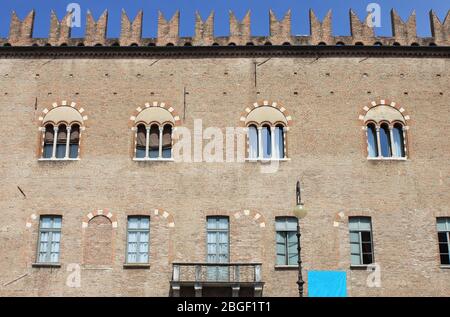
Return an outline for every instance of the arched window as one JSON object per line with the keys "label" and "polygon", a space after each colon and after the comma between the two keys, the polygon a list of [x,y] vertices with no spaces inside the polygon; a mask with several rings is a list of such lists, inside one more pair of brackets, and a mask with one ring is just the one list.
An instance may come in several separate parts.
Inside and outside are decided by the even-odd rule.
{"label": "arched window", "polygon": [[249,154],[249,158],[252,159],[257,159],[258,157],[258,134],[257,127],[254,125],[250,125],[248,128],[248,136]]}
{"label": "arched window", "polygon": [[403,125],[400,123],[395,123],[393,129],[393,155],[396,157],[405,157],[404,138],[403,129]]}
{"label": "arched window", "polygon": [[162,157],[165,158],[171,158],[172,156],[172,127],[170,124],[166,124],[163,128],[162,143],[162,147],[161,145],[162,151]]}
{"label": "arched window", "polygon": [[252,110],[247,109],[248,115],[240,120],[245,121],[247,127],[248,147],[248,160],[275,160],[286,159],[285,140],[286,128],[288,120],[287,119],[282,111],[276,107],[267,105],[268,106],[260,106],[256,107]]}
{"label": "arched window", "polygon": [[374,123],[369,123],[367,126],[368,147],[368,151],[369,157],[378,157],[378,148],[377,135],[376,128]]}
{"label": "arched window", "polygon": [[275,140],[274,157],[279,158],[283,158],[284,156],[284,128],[282,125],[278,125],[275,127],[274,140]]}
{"label": "arched window", "polygon": [[63,160],[78,159],[79,153],[80,134],[82,129],[83,120],[88,118],[86,117],[83,118],[80,112],[73,106],[56,106],[45,114],[44,118],[39,119],[43,121],[43,134],[42,159],[49,160]]}
{"label": "arched window", "polygon": [[366,126],[368,149],[368,157],[381,159],[388,158],[395,159],[406,158],[405,125],[405,118],[401,112],[393,106],[384,104],[374,106],[368,110],[364,118]]}
{"label": "arched window", "polygon": [[149,135],[150,137],[149,141],[148,156],[150,158],[158,158],[159,156],[159,136],[160,130],[158,125],[153,123],[150,127]]}
{"label": "arched window", "polygon": [[151,107],[149,106],[138,114],[134,119],[136,123],[135,129],[136,131],[135,156],[134,160],[163,160],[172,159],[172,137],[173,127],[175,123],[175,118],[173,117],[171,112],[163,107]]}
{"label": "arched window", "polygon": [[146,155],[146,128],[144,124],[139,124],[137,127],[136,147],[136,158],[144,158]]}
{"label": "arched window", "polygon": [[264,125],[262,128],[262,134],[261,132],[262,138],[262,144],[263,158],[267,159],[271,158],[272,154],[272,138],[271,127],[268,125]]}
{"label": "arched window", "polygon": [[53,155],[54,139],[55,132],[53,124],[47,124],[45,127],[44,138],[44,142],[43,153],[42,157],[46,159],[50,159]]}
{"label": "arched window", "polygon": [[66,150],[68,130],[67,125],[63,124],[62,124],[58,126],[57,133],[56,154],[56,158],[61,159],[62,159],[66,157]]}
{"label": "arched window", "polygon": [[392,156],[390,135],[388,123],[383,123],[380,127],[379,131],[380,135],[380,140],[381,156],[385,157],[389,157]]}

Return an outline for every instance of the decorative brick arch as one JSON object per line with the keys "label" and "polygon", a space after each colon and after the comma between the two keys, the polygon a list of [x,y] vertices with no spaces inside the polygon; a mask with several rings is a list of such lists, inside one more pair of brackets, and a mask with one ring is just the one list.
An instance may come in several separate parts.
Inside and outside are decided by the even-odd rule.
{"label": "decorative brick arch", "polygon": [[174,218],[173,214],[167,211],[165,211],[161,209],[154,209],[153,213],[152,214],[157,217],[154,218],[162,220],[163,219],[165,219],[167,222],[167,226],[170,228],[174,228],[175,226]]}
{"label": "decorative brick arch", "polygon": [[252,211],[246,209],[246,210],[235,212],[233,216],[234,216],[234,218],[238,220],[239,219],[242,217],[245,217],[253,219],[256,224],[261,228],[265,228],[266,227],[266,223],[265,218],[260,212]]}
{"label": "decorative brick arch", "polygon": [[53,103],[51,109],[46,108],[42,111],[42,115],[37,119],[41,122],[40,126],[40,130],[45,117],[52,109],[63,106],[67,107],[68,106],[73,108],[79,112],[84,122],[80,122],[81,126],[82,127],[80,127],[83,131],[85,127],[85,121],[89,120],[88,119],[88,116],[82,114],[86,111],[80,106],[79,106],[74,102],[68,103],[67,101],[63,100],[60,105],[56,102]]}
{"label": "decorative brick arch", "polygon": [[[366,115],[370,109],[371,109],[377,106],[382,105],[389,106],[399,111],[402,116],[403,116],[405,120],[405,125],[410,120],[410,116],[408,112],[401,106],[395,102],[384,99],[382,99],[378,101],[373,101],[368,104],[361,109],[359,115],[359,120],[360,120],[364,123]],[[407,124],[405,127],[407,130],[408,128]]]}
{"label": "decorative brick arch", "polygon": [[165,109],[170,113],[172,114],[175,124],[175,126],[179,126],[181,125],[181,121],[180,117],[178,113],[172,106],[168,105],[163,102],[159,102],[155,101],[151,103],[151,104],[147,102],[144,107],[137,107],[130,118],[130,128],[135,131],[135,121],[138,115],[143,111],[148,108],[155,107],[159,107]]}
{"label": "decorative brick arch", "polygon": [[408,135],[409,125],[411,118],[408,112],[400,105],[395,102],[384,99],[380,99],[379,101],[373,101],[371,102],[360,110],[358,119],[362,122],[361,128],[364,132],[365,136],[364,136],[367,146],[366,150],[368,155],[369,151],[369,146],[367,142],[368,136],[368,130],[367,126],[369,122],[374,122],[372,123],[379,124],[384,122],[388,123],[391,128],[397,122],[400,120],[380,120],[379,122],[375,122],[371,120],[366,120],[366,116],[369,111],[374,108],[378,106],[386,106],[396,110],[404,120],[401,123],[403,127],[403,145],[405,154],[405,158],[409,156],[411,152],[408,145],[409,143],[409,139]]}
{"label": "decorative brick arch", "polygon": [[285,117],[288,124],[287,128],[288,130],[290,125],[291,127],[293,123],[292,117],[288,111],[287,110],[287,109],[280,105],[276,102],[270,102],[266,100],[264,100],[261,105],[257,103],[259,102],[255,102],[251,107],[244,108],[246,109],[241,113],[240,120],[240,126],[242,127],[246,127],[245,121],[249,113],[256,108],[265,106],[269,106],[278,109]]}
{"label": "decorative brick arch", "polygon": [[[292,116],[291,115],[284,106],[280,105],[276,102],[271,102],[264,100],[261,105],[256,101],[251,107],[247,107],[241,114],[240,119],[240,127],[244,128],[244,131],[248,131],[247,124],[246,125],[247,116],[254,110],[260,107],[271,107],[275,109],[279,110],[286,120],[286,124],[283,123],[285,126],[283,130],[284,148],[284,158],[288,157],[289,150],[288,152],[287,132],[293,124]],[[250,147],[248,137],[246,137],[245,147],[245,151],[246,155],[249,155],[249,151]]]}
{"label": "decorative brick arch", "polygon": [[117,228],[118,224],[116,215],[112,214],[108,209],[104,209],[102,210],[97,210],[89,213],[83,217],[82,226],[83,230],[84,229],[88,228],[89,222],[92,219],[97,216],[104,216],[108,218],[111,222],[112,228],[115,229]]}
{"label": "decorative brick arch", "polygon": [[86,128],[86,121],[88,120],[88,116],[85,114],[85,109],[77,104],[76,102],[72,102],[69,104],[66,100],[62,100],[60,104],[54,102],[51,109],[45,108],[43,110],[41,116],[38,117],[39,125],[38,129],[39,133],[39,145],[36,153],[39,158],[43,155],[44,144],[45,138],[45,122],[44,122],[46,115],[50,113],[53,109],[57,109],[59,107],[70,107],[77,111],[79,116],[81,120],[66,122],[63,120],[59,122],[52,122],[52,124],[58,124],[64,122],[69,125],[72,123],[76,123],[79,124],[79,140],[80,140],[78,152],[79,157],[81,152],[83,142],[82,133]]}
{"label": "decorative brick arch", "polygon": [[26,218],[26,228],[28,229],[32,228],[33,222],[34,222],[39,219],[39,215],[35,213],[32,213],[31,215]]}

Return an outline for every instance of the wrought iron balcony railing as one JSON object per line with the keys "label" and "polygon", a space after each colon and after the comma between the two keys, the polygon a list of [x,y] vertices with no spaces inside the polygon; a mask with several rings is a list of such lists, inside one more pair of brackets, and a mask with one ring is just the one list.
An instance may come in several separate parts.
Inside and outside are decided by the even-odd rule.
{"label": "wrought iron balcony railing", "polygon": [[261,263],[173,263],[172,282],[179,283],[215,283],[248,284],[261,283]]}

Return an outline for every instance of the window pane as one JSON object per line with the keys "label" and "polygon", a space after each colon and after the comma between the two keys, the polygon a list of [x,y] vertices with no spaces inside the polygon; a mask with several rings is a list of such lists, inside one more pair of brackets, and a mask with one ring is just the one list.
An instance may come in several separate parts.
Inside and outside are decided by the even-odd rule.
{"label": "window pane", "polygon": [[131,229],[137,229],[139,224],[139,219],[136,217],[129,217],[128,220],[128,228]]}
{"label": "window pane", "polygon": [[150,129],[149,149],[149,157],[152,158],[157,158],[159,155],[159,126],[156,125],[152,125]]}
{"label": "window pane", "polygon": [[360,257],[361,256],[357,255],[352,254],[351,257],[351,264],[354,265],[360,265],[361,263]]}
{"label": "window pane", "polygon": [[51,158],[53,153],[52,154],[53,150],[53,144],[45,144],[44,147],[43,154],[43,158]]}
{"label": "window pane", "polygon": [[136,263],[137,261],[137,257],[136,253],[128,253],[127,261],[130,263]]}
{"label": "window pane", "polygon": [[145,231],[144,232],[140,232],[139,235],[139,241],[142,245],[143,243],[147,244],[149,240],[149,233]]}
{"label": "window pane", "polygon": [[439,252],[442,253],[449,253],[449,250],[448,243],[439,243]]}
{"label": "window pane", "polygon": [[51,228],[52,226],[52,218],[47,216],[42,216],[40,220],[41,225],[39,226],[42,228]]}
{"label": "window pane", "polygon": [[360,244],[358,243],[351,243],[350,246],[350,250],[352,254],[360,254],[361,252],[360,248]]}
{"label": "window pane", "polygon": [[357,232],[350,232],[350,242],[357,243],[359,244],[360,240],[359,242],[359,233]]}
{"label": "window pane", "polygon": [[270,158],[271,156],[271,134],[270,127],[268,126],[263,126],[262,129],[262,144],[263,154],[263,158]]}
{"label": "window pane", "polygon": [[70,146],[69,153],[69,157],[75,159],[73,158],[78,158],[78,153],[79,145],[77,144],[71,144]]}
{"label": "window pane", "polygon": [[395,124],[397,125],[394,125],[393,133],[394,145],[393,147],[394,151],[394,156],[399,157],[404,157],[405,155],[404,147],[403,130],[402,126],[399,124]]}
{"label": "window pane", "polygon": [[54,217],[52,218],[53,220],[53,228],[58,229],[62,228],[61,227],[61,222],[62,218],[60,217]]}
{"label": "window pane", "polygon": [[437,221],[437,227],[438,231],[450,231],[450,218],[438,218]]}
{"label": "window pane", "polygon": [[365,253],[371,253],[372,251],[372,246],[370,242],[368,243],[362,243],[362,252]]}
{"label": "window pane", "polygon": [[171,125],[167,124],[163,127],[162,147],[162,157],[165,158],[171,158],[172,140],[172,129]]}
{"label": "window pane", "polygon": [[283,127],[281,126],[277,126],[275,129],[275,136],[274,134],[275,142],[274,157],[277,158],[283,158],[284,156],[284,136]]}
{"label": "window pane", "polygon": [[252,125],[248,127],[248,132],[249,150],[249,158],[256,159],[258,156],[258,135],[257,128],[254,126]]}
{"label": "window pane", "polygon": [[141,217],[140,220],[140,228],[143,229],[149,229],[150,218],[148,217]]}
{"label": "window pane", "polygon": [[449,242],[447,240],[447,233],[445,232],[438,232],[438,239],[440,243],[445,243]]}
{"label": "window pane", "polygon": [[141,253],[140,256],[139,262],[142,263],[148,263],[148,253]]}
{"label": "window pane", "polygon": [[286,264],[286,233],[284,232],[277,232],[276,235],[276,248],[277,260],[277,264],[283,265]]}
{"label": "window pane", "polygon": [[56,158],[64,158],[65,156],[66,148],[66,144],[57,144],[56,153]]}
{"label": "window pane", "polygon": [[377,157],[378,155],[378,147],[377,142],[376,129],[374,124],[369,124],[367,127],[368,147],[368,151],[369,157]]}
{"label": "window pane", "polygon": [[368,253],[370,254],[364,254],[363,252],[363,264],[371,264],[372,262],[372,254]]}
{"label": "window pane", "polygon": [[441,263],[442,265],[446,265],[450,264],[450,258],[449,254],[442,254],[440,255]]}
{"label": "window pane", "polygon": [[219,220],[219,229],[228,229],[228,218],[222,217],[220,217]]}
{"label": "window pane", "polygon": [[361,239],[362,241],[360,242],[366,242],[370,243],[371,241],[371,235],[369,231],[362,231],[361,234]]}
{"label": "window pane", "polygon": [[297,246],[298,246],[296,234],[295,232],[288,232],[288,255],[289,259],[288,260],[288,264],[292,265],[293,264],[297,264],[298,260],[298,253]]}
{"label": "window pane", "polygon": [[211,263],[215,263],[228,262],[228,250],[229,246],[228,241],[229,241],[228,234],[228,217],[207,217],[207,261]]}
{"label": "window pane", "polygon": [[128,235],[128,241],[131,242],[137,242],[137,238],[138,232],[129,232]]}
{"label": "window pane", "polygon": [[381,153],[383,157],[391,157],[391,148],[390,135],[389,128],[387,124],[382,124],[379,131],[380,135],[380,137]]}
{"label": "window pane", "polygon": [[297,231],[297,218],[293,217],[277,217],[276,220],[276,231]]}
{"label": "window pane", "polygon": [[139,146],[136,150],[136,158],[144,158],[145,156],[145,148],[141,148]]}
{"label": "window pane", "polygon": [[371,221],[369,217],[360,217],[359,220],[359,226],[360,230],[371,230]]}

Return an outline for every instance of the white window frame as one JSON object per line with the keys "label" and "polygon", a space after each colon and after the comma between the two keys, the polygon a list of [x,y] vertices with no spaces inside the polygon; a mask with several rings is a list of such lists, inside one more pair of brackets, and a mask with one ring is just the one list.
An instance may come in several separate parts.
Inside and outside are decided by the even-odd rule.
{"label": "white window frame", "polygon": [[[127,221],[127,231],[126,252],[126,258],[125,260],[126,264],[148,264],[150,261],[150,217],[148,216],[141,216],[137,215],[135,216],[128,216]],[[129,236],[130,232],[134,232],[137,233],[137,251],[138,257],[141,252],[139,252],[140,248],[140,233],[146,232],[148,236],[147,247],[147,260],[148,261],[144,262],[139,261],[139,257],[137,262],[131,262],[128,260],[129,252]],[[134,228],[136,229],[129,228],[129,222],[130,218],[138,218],[140,223],[140,219],[147,218],[149,222],[149,227],[147,228]]]}
{"label": "white window frame", "polygon": [[[394,160],[403,161],[407,160],[407,149],[406,132],[407,128],[406,128],[404,123],[397,121],[393,123],[389,123],[385,121],[378,122],[370,121],[365,122],[364,130],[366,131],[366,136],[367,148],[369,148],[369,142],[368,129],[369,131],[368,125],[372,123],[375,127],[376,133],[376,143],[378,155],[377,157],[373,157],[369,156],[369,151],[367,154],[367,160]],[[403,150],[406,156],[399,156],[394,153],[394,134],[393,132],[395,124],[399,124],[402,126],[403,136]],[[382,155],[381,145],[380,130],[382,124],[387,124],[389,128],[389,134],[390,148],[391,156],[386,156],[388,157]]]}
{"label": "white window frame", "polygon": [[[375,256],[373,240],[372,219],[371,217],[361,217],[357,216],[355,217],[350,217],[349,220],[349,227],[350,225],[350,219],[358,219],[358,220],[362,218],[369,219],[370,229],[362,229],[358,228],[357,230],[353,229],[349,229],[350,254],[350,263],[351,267],[366,267],[371,264],[375,263]],[[372,258],[372,262],[370,263],[363,263],[364,261],[363,257],[362,236],[362,232],[369,232],[370,236],[371,254]],[[351,252],[351,246],[352,244],[350,236],[351,233],[358,233],[359,245],[359,255],[360,259],[359,264],[353,264],[351,261],[351,256],[355,254]]]}
{"label": "white window frame", "polygon": [[[43,135],[42,147],[41,152],[41,156],[38,161],[75,161],[80,160],[79,155],[80,157],[80,145],[82,126],[79,122],[73,122],[69,124],[62,122],[56,125],[52,123],[47,123],[42,127]],[[67,136],[65,152],[65,156],[62,158],[56,158],[57,145],[58,131],[60,126],[66,125]],[[70,158],[70,144],[71,146],[70,140],[71,130],[73,125],[78,125],[79,131],[78,152],[76,158]],[[49,125],[53,126],[54,132],[52,148],[52,156],[49,158],[44,158],[45,137],[46,127]]]}
{"label": "white window frame", "polygon": [[[448,253],[449,261],[450,263],[450,217],[438,217],[437,220],[437,225],[439,221],[439,220],[444,219],[446,228],[443,230],[437,228],[437,232],[439,233],[443,233],[442,232],[446,234],[447,242]],[[441,258],[441,253],[439,248],[438,248],[439,256],[439,262],[442,268],[443,267],[450,267],[450,264],[446,264],[442,263]],[[441,243],[438,237],[438,247]]]}
{"label": "white window frame", "polygon": [[[151,124],[147,124],[142,122],[138,122],[134,127],[135,131],[135,138],[134,155],[133,160],[136,161],[174,161],[173,154],[173,137],[174,127],[172,124],[168,123],[161,124],[156,122],[152,122]],[[153,125],[157,125],[159,130],[159,140],[158,153],[158,157],[154,158],[149,158],[149,150],[150,130]],[[146,130],[146,138],[145,157],[141,158],[136,157],[137,151],[137,138],[138,128],[139,124],[145,126]],[[171,128],[171,142],[172,142],[170,150],[170,158],[165,158],[161,156],[163,151],[162,146],[163,132],[165,125],[169,125]]]}
{"label": "white window frame", "polygon": [[[259,124],[251,122],[247,124],[246,131],[247,129],[246,138],[247,148],[245,161],[254,162],[282,161],[287,161],[291,159],[287,157],[287,153],[286,144],[287,144],[286,139],[288,127],[283,124],[279,123],[275,124],[264,122]],[[271,142],[270,146],[271,152],[271,157],[265,158],[263,156],[263,150],[262,130],[264,126],[269,126],[271,135]],[[257,141],[257,157],[255,158],[249,157],[250,151],[250,139],[248,131],[251,125],[257,128],[257,136],[256,134]],[[280,126],[282,126],[283,132],[283,152],[282,157],[276,157],[275,154],[279,151],[275,151],[277,144],[275,140],[275,129]]]}
{"label": "white window frame", "polygon": [[[60,263],[61,251],[62,225],[62,216],[56,215],[41,215],[39,221],[37,248],[36,259],[36,264],[47,264],[56,265]],[[59,242],[58,261],[54,262],[51,261],[51,245],[53,241],[53,233],[59,233],[60,237]],[[47,249],[45,257],[46,261],[40,261],[41,245],[41,233],[48,232],[49,236],[47,243]],[[43,218],[51,218],[52,228],[41,228]],[[53,225],[55,217],[61,219],[61,228],[53,228]]]}

